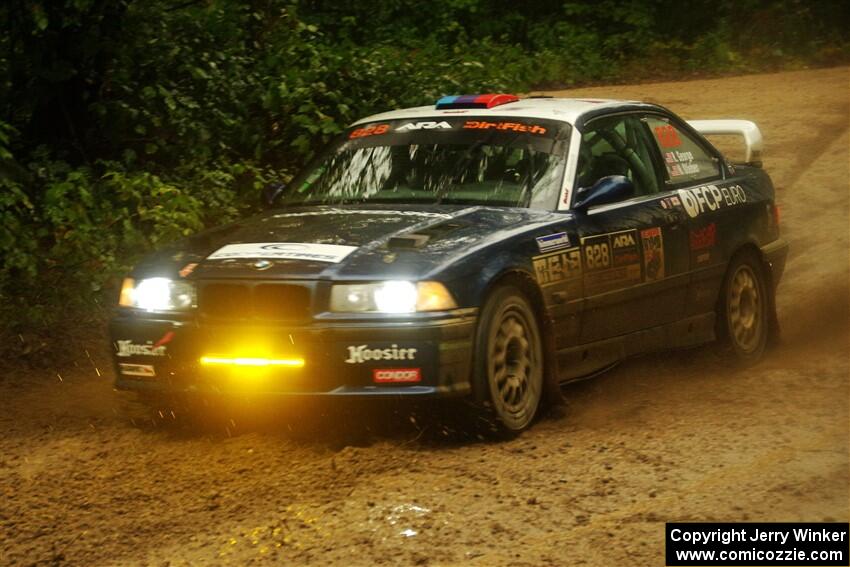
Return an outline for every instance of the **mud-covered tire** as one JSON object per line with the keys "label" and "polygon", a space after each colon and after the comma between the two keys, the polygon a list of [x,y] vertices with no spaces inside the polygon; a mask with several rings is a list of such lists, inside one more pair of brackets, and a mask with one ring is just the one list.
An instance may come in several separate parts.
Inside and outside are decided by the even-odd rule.
{"label": "mud-covered tire", "polygon": [[492,290],[481,312],[475,339],[474,391],[479,415],[494,426],[490,429],[496,434],[509,437],[518,434],[530,426],[539,407],[543,388],[544,366],[544,356],[539,323],[531,304],[521,290],[513,286],[505,285]]}
{"label": "mud-covered tire", "polygon": [[762,262],[754,252],[745,251],[734,256],[725,275],[716,310],[718,343],[722,354],[731,356],[735,362],[748,365],[759,361],[763,355],[770,336],[770,315],[772,304]]}

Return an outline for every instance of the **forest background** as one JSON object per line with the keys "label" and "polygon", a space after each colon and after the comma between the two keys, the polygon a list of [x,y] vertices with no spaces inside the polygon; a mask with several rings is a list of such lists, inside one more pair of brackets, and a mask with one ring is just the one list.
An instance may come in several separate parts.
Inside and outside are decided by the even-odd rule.
{"label": "forest background", "polygon": [[382,110],[432,103],[442,95],[487,92],[521,92],[579,85],[680,79],[845,64],[850,60],[850,13],[844,0],[627,0],[623,1],[395,0],[8,0],[0,5],[0,236],[0,351],[4,358],[40,359],[44,351],[84,328],[98,328],[115,301],[117,281],[142,254],[169,241],[257,210],[261,188],[270,181],[287,180],[310,156],[357,118]]}

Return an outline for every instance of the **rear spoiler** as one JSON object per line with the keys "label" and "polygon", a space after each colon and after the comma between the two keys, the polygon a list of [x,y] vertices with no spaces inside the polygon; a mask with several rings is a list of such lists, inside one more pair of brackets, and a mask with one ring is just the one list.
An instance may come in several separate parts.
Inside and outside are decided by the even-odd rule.
{"label": "rear spoiler", "polygon": [[739,135],[743,137],[746,148],[745,159],[745,164],[756,166],[762,166],[761,155],[763,144],[763,138],[760,130],[754,122],[743,120],[727,120],[695,120],[686,122],[702,135]]}

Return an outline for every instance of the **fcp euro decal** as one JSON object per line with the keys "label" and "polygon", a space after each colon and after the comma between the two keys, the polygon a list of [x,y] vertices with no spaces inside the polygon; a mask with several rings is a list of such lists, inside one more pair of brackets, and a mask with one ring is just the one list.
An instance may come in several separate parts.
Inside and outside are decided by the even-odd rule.
{"label": "fcp euro decal", "polygon": [[689,189],[680,189],[678,193],[683,206],[690,218],[694,218],[708,211],[716,211],[723,207],[729,207],[746,202],[747,198],[744,189],[739,185],[734,185],[723,187],[719,187],[715,185],[708,185]]}

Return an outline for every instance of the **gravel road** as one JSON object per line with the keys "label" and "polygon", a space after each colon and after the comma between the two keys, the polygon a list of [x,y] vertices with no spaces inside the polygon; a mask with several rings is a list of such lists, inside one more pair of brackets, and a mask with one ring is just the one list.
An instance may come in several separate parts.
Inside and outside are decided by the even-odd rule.
{"label": "gravel road", "polygon": [[401,565],[661,565],[665,521],[848,521],[850,497],[850,321],[848,288],[850,69],[846,67],[686,82],[580,89],[556,94],[642,99],[662,103],[687,118],[748,118],[760,124],[766,139],[765,165],[778,187],[784,232],[793,246],[778,299],[784,341],[761,364],[746,370],[733,369],[707,348],[634,359],[597,378],[565,387],[566,406],[550,412],[519,439],[495,444],[446,430],[435,420],[384,406],[261,408],[195,430],[140,420],[124,394],[114,393],[104,337],[73,365],[50,373],[25,370],[0,378],[0,429],[0,564],[139,565],[280,564]]}

